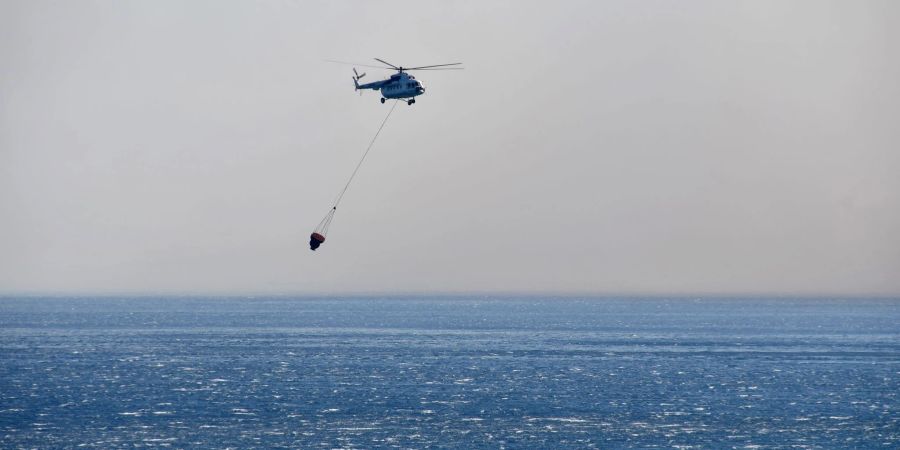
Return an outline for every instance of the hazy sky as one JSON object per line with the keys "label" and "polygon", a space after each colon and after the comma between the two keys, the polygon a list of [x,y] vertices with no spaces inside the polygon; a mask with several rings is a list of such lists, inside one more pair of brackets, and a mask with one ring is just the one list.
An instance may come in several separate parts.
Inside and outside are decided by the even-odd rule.
{"label": "hazy sky", "polygon": [[[549,291],[615,293],[900,293],[900,3],[893,1],[430,1],[390,2],[56,1],[0,1],[0,292],[142,292]],[[351,67],[322,62],[328,58],[369,63],[374,56],[408,66],[462,61],[467,70],[417,73],[428,91],[414,106],[399,104],[338,211],[326,243],[315,254],[307,248],[308,235],[329,208],[388,109],[373,90],[359,96],[352,90]],[[367,69],[367,82],[390,73]]]}

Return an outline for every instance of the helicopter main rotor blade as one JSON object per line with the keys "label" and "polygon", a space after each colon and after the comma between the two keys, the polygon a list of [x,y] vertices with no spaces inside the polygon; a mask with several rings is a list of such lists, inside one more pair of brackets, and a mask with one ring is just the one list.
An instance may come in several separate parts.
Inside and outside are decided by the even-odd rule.
{"label": "helicopter main rotor blade", "polygon": [[405,68],[405,70],[415,70],[432,68],[437,67],[451,66],[463,64],[461,63],[451,63],[449,64],[444,64],[432,65],[415,67]]}
{"label": "helicopter main rotor blade", "polygon": [[432,71],[447,70],[464,70],[464,68],[430,68],[412,69],[408,69],[404,68],[403,71],[412,70]]}
{"label": "helicopter main rotor blade", "polygon": [[373,68],[387,70],[394,70],[393,68],[387,67],[363,64],[341,61],[325,59],[324,61],[332,63],[362,67]]}
{"label": "helicopter main rotor blade", "polygon": [[378,58],[374,58],[375,60],[387,65],[397,70],[401,70],[400,67],[398,67],[385,61]]}

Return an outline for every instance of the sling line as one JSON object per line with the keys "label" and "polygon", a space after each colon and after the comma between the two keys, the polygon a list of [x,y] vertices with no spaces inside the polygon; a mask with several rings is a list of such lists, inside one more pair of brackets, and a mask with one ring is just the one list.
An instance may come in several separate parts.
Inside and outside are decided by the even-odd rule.
{"label": "sling line", "polygon": [[337,208],[349,187],[381,132],[396,106],[399,101],[395,101],[383,120],[380,126],[371,140],[361,158],[349,178],[347,182],[335,199],[333,206],[316,228],[315,232],[320,234],[324,238],[332,221]]}

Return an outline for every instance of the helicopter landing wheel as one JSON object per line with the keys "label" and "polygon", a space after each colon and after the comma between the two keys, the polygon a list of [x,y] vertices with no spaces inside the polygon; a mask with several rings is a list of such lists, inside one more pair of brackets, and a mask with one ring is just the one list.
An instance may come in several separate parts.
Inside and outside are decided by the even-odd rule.
{"label": "helicopter landing wheel", "polygon": [[385,98],[381,98],[380,100],[382,104],[384,104],[386,100]]}
{"label": "helicopter landing wheel", "polygon": [[407,101],[408,105],[411,105],[415,103],[415,100],[413,99],[411,99]]}

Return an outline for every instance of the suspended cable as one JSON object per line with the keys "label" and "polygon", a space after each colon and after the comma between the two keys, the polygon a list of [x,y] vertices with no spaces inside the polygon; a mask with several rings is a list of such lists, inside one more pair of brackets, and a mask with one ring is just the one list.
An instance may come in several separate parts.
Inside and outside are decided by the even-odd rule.
{"label": "suspended cable", "polygon": [[333,205],[333,209],[336,209],[357,173],[380,133],[381,132],[396,106],[398,102],[395,100],[391,108],[388,112],[380,126],[370,142],[366,150],[351,175],[346,184],[337,197]]}
{"label": "suspended cable", "polygon": [[359,170],[396,106],[398,102],[395,100],[391,108],[388,112],[375,134],[368,145],[363,155],[359,161],[344,187],[337,196],[330,211],[326,215],[315,229],[310,238],[310,249],[315,250],[325,241],[325,237],[336,212],[336,209]]}

